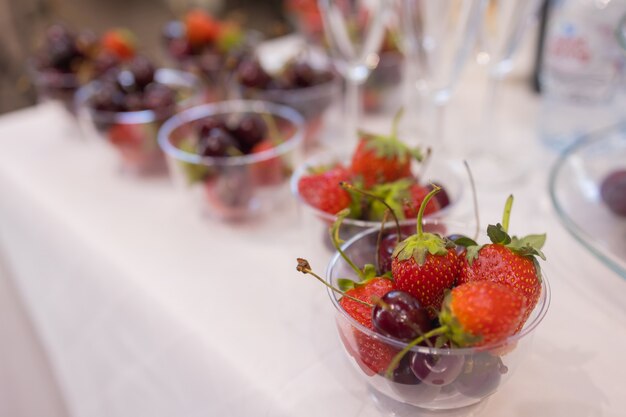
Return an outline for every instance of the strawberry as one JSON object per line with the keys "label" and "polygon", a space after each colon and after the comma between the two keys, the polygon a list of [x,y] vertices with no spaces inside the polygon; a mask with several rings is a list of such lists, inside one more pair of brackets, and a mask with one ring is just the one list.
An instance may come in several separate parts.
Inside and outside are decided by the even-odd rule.
{"label": "strawberry", "polygon": [[439,319],[442,326],[447,328],[446,335],[456,346],[478,346],[502,342],[507,338],[515,333],[522,323],[526,304],[523,296],[510,290],[507,286],[499,283],[487,281],[477,281],[455,287],[445,299]]}
{"label": "strawberry", "polygon": [[352,200],[351,196],[347,191],[340,187],[339,183],[348,179],[350,174],[342,165],[338,165],[325,171],[312,173],[312,174],[303,176],[298,183],[298,192],[307,203],[318,209],[331,214],[335,214],[351,205]]}
{"label": "strawberry", "polygon": [[459,270],[459,259],[452,243],[436,234],[423,232],[422,218],[430,199],[441,189],[437,187],[423,199],[418,215],[417,233],[407,238],[398,244],[392,254],[392,272],[397,288],[407,292],[416,298],[422,306],[439,311],[445,290],[452,288]]}
{"label": "strawberry", "polygon": [[462,260],[461,269],[458,281],[459,284],[485,280],[500,283],[507,286],[524,297],[526,301],[526,307],[524,317],[524,322],[535,307],[541,294],[541,276],[540,269],[536,256],[546,260],[541,250],[546,240],[546,235],[529,235],[522,238],[508,236],[508,226],[513,196],[508,197],[503,218],[504,227],[500,224],[488,226],[487,233],[493,243],[482,246],[478,246],[475,242],[469,242],[466,257]]}
{"label": "strawberry", "polygon": [[200,9],[196,9],[187,13],[184,19],[187,39],[192,46],[199,46],[213,42],[218,37],[220,30],[219,24],[212,16]]}
{"label": "strawberry", "polygon": [[[347,290],[344,294],[366,302],[371,304],[376,297],[380,298],[390,291],[394,289],[394,283],[390,279],[381,277],[374,277],[364,282],[356,283],[353,288]],[[342,297],[339,302],[348,315],[364,326],[373,329],[372,320],[372,307],[359,303],[347,297]]]}
{"label": "strawberry", "polygon": [[102,37],[101,42],[103,49],[115,56],[121,60],[127,60],[131,58],[135,55],[136,47],[136,39],[133,33],[126,29],[116,28],[118,29],[112,29],[106,32]]}
{"label": "strawberry", "polygon": [[391,134],[387,136],[383,135],[374,135],[361,132],[361,138],[352,157],[350,169],[352,175],[360,177],[367,188],[371,187],[376,184],[391,182],[403,178],[411,176],[411,159],[422,160],[422,154],[418,148],[411,149],[397,138],[397,126],[402,113],[400,111],[395,117]]}

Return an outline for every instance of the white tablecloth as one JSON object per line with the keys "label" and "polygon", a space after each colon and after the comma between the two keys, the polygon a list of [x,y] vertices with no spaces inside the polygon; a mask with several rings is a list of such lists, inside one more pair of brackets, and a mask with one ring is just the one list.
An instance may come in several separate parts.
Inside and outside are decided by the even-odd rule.
{"label": "white tablecloth", "polygon": [[[97,144],[84,143],[70,136],[57,109],[47,106],[28,109],[0,117],[0,250],[43,344],[71,417],[272,416],[380,416],[363,383],[346,362],[334,328],[333,309],[325,291],[316,281],[295,272],[295,258],[304,255],[322,273],[329,257],[320,244],[319,234],[307,234],[295,207],[289,205],[268,220],[232,226],[199,217],[187,201],[177,194],[167,179],[141,180],[117,174],[114,157]],[[548,232],[546,274],[551,282],[553,298],[547,317],[537,329],[534,348],[524,364],[501,390],[472,412],[485,416],[623,416],[626,409],[626,282],[595,259],[566,233],[552,210],[547,193],[547,173],[554,156],[533,144],[536,98],[519,85],[510,98],[516,110],[506,126],[509,133],[518,135],[530,145],[519,155],[532,160],[533,172],[515,188],[516,200],[511,227],[514,232]],[[479,190],[482,220],[497,222],[507,193],[483,188]],[[460,93],[455,105],[457,118],[472,107],[472,95]],[[467,192],[463,204],[471,204]]]}

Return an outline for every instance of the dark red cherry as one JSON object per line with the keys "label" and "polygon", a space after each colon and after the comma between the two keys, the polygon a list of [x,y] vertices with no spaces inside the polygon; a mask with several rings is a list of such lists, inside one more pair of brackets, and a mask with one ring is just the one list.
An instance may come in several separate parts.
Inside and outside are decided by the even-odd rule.
{"label": "dark red cherry", "polygon": [[231,132],[235,138],[239,141],[240,147],[242,149],[247,153],[267,136],[267,127],[262,118],[257,115],[250,114],[246,114],[239,120],[231,130]]}
{"label": "dark red cherry", "polygon": [[404,291],[392,290],[383,296],[380,301],[376,302],[372,312],[372,322],[376,331],[386,336],[392,337],[404,341],[410,341],[431,330],[431,322],[427,312],[414,297]]}
{"label": "dark red cherry", "polygon": [[208,135],[201,137],[198,143],[197,149],[197,153],[203,156],[218,157],[231,156],[239,152],[238,143],[226,130],[219,128],[214,128],[209,131]]}
{"label": "dark red cherry", "polygon": [[463,370],[464,362],[464,356],[456,354],[446,355],[439,355],[415,352],[411,360],[411,368],[416,377],[426,384],[437,386],[443,386],[454,382]]}
{"label": "dark red cherry", "polygon": [[626,216],[626,169],[622,169],[613,172],[606,177],[602,182],[600,189],[602,199],[611,211],[618,216]]}
{"label": "dark red cherry", "polygon": [[271,82],[271,78],[263,68],[258,60],[248,60],[241,63],[238,69],[238,76],[240,83],[247,87],[263,89]]}
{"label": "dark red cherry", "polygon": [[129,69],[132,74],[134,78],[134,82],[141,91],[149,84],[154,81],[155,69],[152,63],[146,57],[142,56],[135,56],[129,64]]}
{"label": "dark red cherry", "polygon": [[[450,204],[450,201],[449,196],[446,190],[442,185],[434,183],[434,185],[436,185],[441,188],[441,191],[439,192],[434,196],[442,209]],[[433,184],[428,184],[427,187],[430,192],[433,188]]]}
{"label": "dark red cherry", "polygon": [[472,356],[467,358],[463,370],[454,383],[454,387],[462,394],[469,397],[482,398],[496,391],[500,383],[503,374],[508,373],[508,368],[503,364],[501,359],[488,353],[484,352]]}

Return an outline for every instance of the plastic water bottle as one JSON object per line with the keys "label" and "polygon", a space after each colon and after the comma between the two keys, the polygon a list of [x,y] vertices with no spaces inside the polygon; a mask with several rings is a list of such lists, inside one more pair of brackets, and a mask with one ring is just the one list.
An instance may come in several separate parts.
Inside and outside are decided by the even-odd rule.
{"label": "plastic water bottle", "polygon": [[544,46],[541,72],[542,104],[539,121],[539,130],[542,141],[551,148],[561,150],[586,133],[616,124],[626,116],[626,109],[623,102],[623,94],[626,53],[618,40],[618,30],[622,19],[626,14],[626,0],[552,0]]}

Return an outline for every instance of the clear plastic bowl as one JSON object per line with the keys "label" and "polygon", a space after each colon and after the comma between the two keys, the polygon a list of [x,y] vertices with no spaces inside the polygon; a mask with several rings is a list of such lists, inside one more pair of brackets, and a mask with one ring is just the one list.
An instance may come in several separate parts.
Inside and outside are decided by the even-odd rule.
{"label": "clear plastic bowl", "polygon": [[[159,143],[166,155],[171,174],[177,186],[191,196],[203,213],[211,217],[232,221],[244,220],[261,214],[288,200],[289,194],[287,183],[300,156],[304,122],[302,116],[296,111],[288,107],[262,101],[230,100],[193,107],[178,114],[166,122],[159,132]],[[284,141],[273,148],[257,153],[239,156],[217,157],[204,157],[181,149],[179,144],[193,132],[195,124],[199,120],[218,115],[229,116],[246,113],[265,114],[272,117]]]}
{"label": "clear plastic bowl", "polygon": [[292,107],[302,114],[306,122],[304,141],[306,147],[309,148],[316,144],[323,125],[323,120],[324,116],[333,103],[338,101],[341,93],[341,85],[338,76],[333,74],[332,78],[325,82],[320,84],[308,87],[289,89],[262,89],[252,88],[237,84],[237,89],[240,95],[245,99],[250,99],[267,101]]}
{"label": "clear plastic bowl", "polygon": [[100,137],[107,141],[118,154],[121,166],[123,172],[141,176],[157,175],[166,173],[166,169],[164,157],[157,143],[157,133],[161,124],[179,110],[200,102],[201,98],[200,80],[192,74],[171,69],[158,69],[155,73],[155,80],[172,88],[177,92],[178,100],[176,107],[163,112],[148,110],[121,112],[99,111],[90,106],[90,99],[97,90],[99,85],[99,81],[94,81],[79,89],[76,95],[76,106],[81,126],[86,135]]}
{"label": "clear plastic bowl", "polygon": [[[418,416],[420,410],[446,410],[462,408],[475,404],[494,393],[509,379],[531,350],[534,331],[544,317],[550,304],[550,287],[544,274],[542,282],[542,291],[538,303],[520,332],[510,337],[502,343],[483,346],[478,348],[438,349],[425,346],[417,346],[411,349],[411,355],[433,355],[440,358],[445,356],[449,366],[460,366],[462,370],[456,378],[441,385],[433,383],[404,384],[388,379],[383,375],[375,373],[363,362],[361,354],[366,345],[375,346],[381,351],[387,351],[392,355],[403,349],[407,344],[379,334],[360,324],[346,313],[338,302],[341,296],[329,290],[330,299],[336,310],[335,318],[340,340],[349,360],[373,393],[379,405],[385,403],[389,408],[416,407],[415,411]],[[374,257],[378,230],[370,229],[359,234],[344,244],[343,249],[350,259],[360,268],[367,263],[374,263]],[[327,281],[336,286],[338,278],[355,278],[355,273],[337,252],[332,258],[326,272]],[[441,234],[459,233],[471,236],[472,230],[467,226],[453,225],[442,220],[426,220],[425,229],[436,229]]]}
{"label": "clear plastic bowl", "polygon": [[[304,221],[317,231],[311,233],[320,235],[327,247],[334,250],[329,238],[327,227],[335,221],[336,216],[312,206],[302,198],[297,187],[301,178],[308,173],[310,168],[321,166],[331,166],[338,163],[349,166],[350,160],[348,156],[340,154],[325,153],[310,158],[298,167],[291,179],[291,191],[303,211]],[[444,188],[449,198],[450,204],[435,213],[425,216],[425,218],[441,218],[448,217],[451,212],[455,210],[463,194],[463,183],[459,173],[462,168],[459,163],[451,160],[438,159],[430,161],[425,171],[420,174],[420,182],[425,185],[431,180]],[[381,221],[362,220],[347,218],[342,222],[341,234],[342,238],[347,239],[365,230],[375,227],[380,227]],[[416,226],[416,218],[399,221],[402,226],[414,230]],[[416,162],[411,171],[415,173],[420,172],[419,166]]]}

